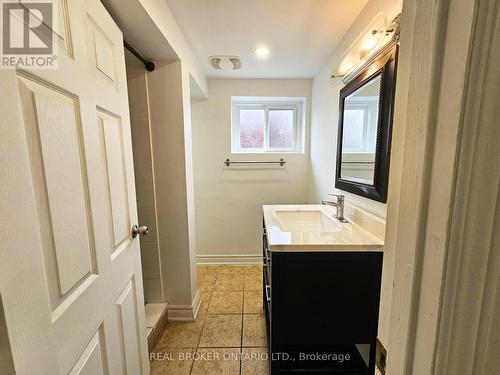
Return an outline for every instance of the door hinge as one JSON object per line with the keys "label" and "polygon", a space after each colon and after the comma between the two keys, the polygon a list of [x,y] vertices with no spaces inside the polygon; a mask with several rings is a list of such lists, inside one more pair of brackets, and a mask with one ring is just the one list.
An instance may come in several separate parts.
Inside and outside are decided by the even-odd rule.
{"label": "door hinge", "polygon": [[379,340],[377,337],[376,350],[376,366],[382,375],[385,375],[386,364],[387,358],[387,352],[385,348]]}

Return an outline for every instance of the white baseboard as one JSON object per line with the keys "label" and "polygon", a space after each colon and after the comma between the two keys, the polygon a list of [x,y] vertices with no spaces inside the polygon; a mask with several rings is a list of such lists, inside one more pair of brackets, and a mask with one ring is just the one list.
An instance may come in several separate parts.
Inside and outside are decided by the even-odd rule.
{"label": "white baseboard", "polygon": [[253,265],[262,264],[262,254],[235,254],[233,255],[197,255],[197,264],[202,265],[223,264],[246,265]]}
{"label": "white baseboard", "polygon": [[199,311],[201,303],[201,296],[198,290],[192,305],[168,305],[168,321],[183,322],[191,322],[195,321]]}
{"label": "white baseboard", "polygon": [[193,319],[194,321],[197,317],[201,306],[201,295],[199,290],[198,289],[195,298],[193,302]]}

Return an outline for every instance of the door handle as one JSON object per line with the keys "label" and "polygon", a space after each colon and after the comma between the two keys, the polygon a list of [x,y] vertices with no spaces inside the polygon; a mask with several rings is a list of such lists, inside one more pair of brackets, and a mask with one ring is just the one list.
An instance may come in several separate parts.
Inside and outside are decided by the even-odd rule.
{"label": "door handle", "polygon": [[149,229],[147,226],[143,226],[133,225],[131,231],[132,238],[136,238],[138,235],[143,236],[144,236],[149,233]]}

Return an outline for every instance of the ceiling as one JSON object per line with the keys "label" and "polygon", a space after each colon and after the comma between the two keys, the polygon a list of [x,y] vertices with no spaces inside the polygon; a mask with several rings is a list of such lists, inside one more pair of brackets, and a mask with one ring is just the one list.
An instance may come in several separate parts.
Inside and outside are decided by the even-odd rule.
{"label": "ceiling", "polygon": [[123,33],[124,39],[132,46],[138,49],[139,52],[147,59],[174,61],[179,58],[164,36],[151,19],[149,15],[138,1],[108,0],[101,0],[104,5]]}
{"label": "ceiling", "polygon": [[[283,78],[311,78],[318,72],[368,0],[189,0],[165,0],[206,73],[210,77]],[[216,71],[210,66],[208,57],[212,55],[236,55],[241,57],[243,67],[238,71]],[[263,45],[270,49],[270,55],[265,59],[258,59],[254,54],[254,49]]]}

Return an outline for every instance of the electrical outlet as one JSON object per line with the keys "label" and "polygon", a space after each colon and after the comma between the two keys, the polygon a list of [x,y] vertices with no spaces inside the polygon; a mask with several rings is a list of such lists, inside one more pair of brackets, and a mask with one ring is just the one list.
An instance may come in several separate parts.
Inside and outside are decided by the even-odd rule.
{"label": "electrical outlet", "polygon": [[376,350],[376,365],[378,369],[382,375],[385,375],[386,364],[387,358],[387,352],[385,348],[379,340],[377,337]]}

